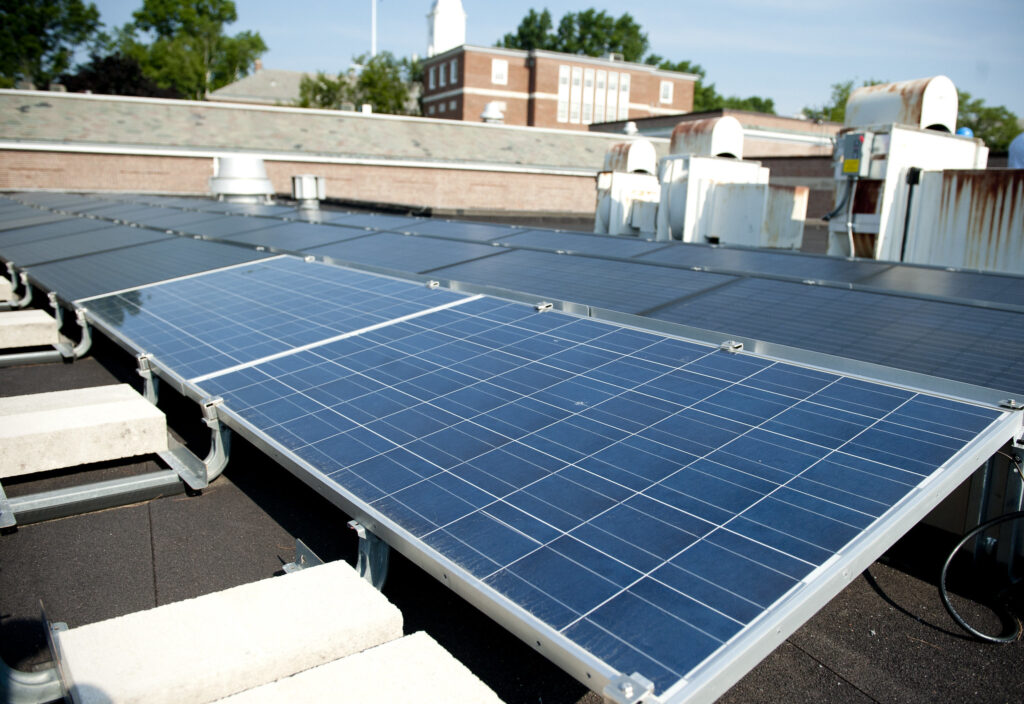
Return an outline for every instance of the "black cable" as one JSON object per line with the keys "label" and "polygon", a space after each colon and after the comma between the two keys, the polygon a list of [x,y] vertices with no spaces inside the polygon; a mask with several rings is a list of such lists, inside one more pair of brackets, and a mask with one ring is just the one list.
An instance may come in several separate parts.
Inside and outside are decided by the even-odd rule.
{"label": "black cable", "polygon": [[846,187],[842,196],[839,202],[836,206],[834,210],[823,216],[821,220],[829,221],[843,210],[850,196],[852,188],[852,185],[856,178],[848,177],[846,181]]}
{"label": "black cable", "polygon": [[983,641],[994,643],[1008,643],[1018,640],[1024,632],[1024,625],[1021,621],[1008,611],[1004,615],[1008,621],[1016,624],[1016,628],[1012,635],[993,636],[980,632],[968,624],[954,608],[950,602],[946,587],[946,579],[948,568],[961,547],[978,534],[992,527],[1006,522],[1024,519],[1024,511],[1018,511],[1000,516],[980,524],[965,535],[953,549],[942,568],[939,584],[939,590],[940,598],[948,613],[958,625],[973,636]]}

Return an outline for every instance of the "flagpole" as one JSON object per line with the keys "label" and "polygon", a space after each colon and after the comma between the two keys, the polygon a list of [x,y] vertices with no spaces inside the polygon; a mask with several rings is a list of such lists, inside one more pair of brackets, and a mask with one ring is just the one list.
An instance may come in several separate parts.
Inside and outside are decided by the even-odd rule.
{"label": "flagpole", "polygon": [[377,56],[377,0],[371,0],[371,58]]}

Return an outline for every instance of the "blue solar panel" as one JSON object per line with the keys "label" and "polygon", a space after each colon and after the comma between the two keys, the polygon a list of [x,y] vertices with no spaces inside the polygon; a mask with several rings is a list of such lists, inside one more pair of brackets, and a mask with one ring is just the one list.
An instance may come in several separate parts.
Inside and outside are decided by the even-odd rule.
{"label": "blue solar panel", "polygon": [[196,377],[276,354],[465,298],[449,291],[428,289],[424,286],[284,257],[94,299],[85,303],[91,317],[186,378]]}
{"label": "blue solar panel", "polygon": [[860,360],[1024,394],[1024,316],[1012,312],[912,298],[759,279],[744,279],[654,312],[651,317],[722,332],[724,336],[742,336]]}
{"label": "blue solar panel", "polygon": [[665,247],[667,243],[661,242],[652,242],[631,237],[617,237],[582,233],[562,232],[551,230],[533,230],[498,239],[496,242],[506,246],[541,249],[547,250],[625,258],[633,257]]}
{"label": "blue solar panel", "polygon": [[428,235],[480,242],[488,242],[497,240],[528,229],[520,227],[476,222],[441,220],[425,220],[413,225],[390,229],[399,229],[403,232],[421,235]]}
{"label": "blue solar panel", "polygon": [[232,241],[271,248],[279,251],[300,252],[325,244],[367,236],[367,232],[363,229],[334,225],[320,225],[303,222],[291,222],[253,231],[245,231],[225,238]]}
{"label": "blue solar panel", "polygon": [[1004,416],[998,411],[748,355],[731,355],[710,347],[490,299],[482,299],[202,381],[204,390],[224,396],[226,407],[384,525],[394,525],[472,576],[492,598],[505,597],[556,633],[622,673],[641,672],[663,694],[740,633],[954,457],[980,433]]}
{"label": "blue solar panel", "polygon": [[12,245],[3,245],[0,251],[3,257],[22,267],[71,258],[108,250],[137,245],[173,237],[165,233],[147,229],[117,225],[106,221],[107,227]]}
{"label": "blue solar panel", "polygon": [[980,273],[964,271],[950,271],[938,268],[915,267],[898,265],[866,278],[860,279],[858,283],[872,287],[959,299],[987,301],[1024,307],[1024,276],[992,273]]}
{"label": "blue solar panel", "polygon": [[0,246],[6,247],[31,242],[40,241],[54,237],[116,227],[113,223],[102,220],[96,220],[85,218],[71,217],[63,220],[41,224],[0,232]]}
{"label": "blue solar panel", "polygon": [[720,285],[734,279],[730,276],[661,267],[638,263],[524,250],[513,250],[504,254],[437,270],[431,273],[441,278],[499,287],[530,294],[631,313],[639,313],[668,303],[682,297]]}
{"label": "blue solar panel", "polygon": [[371,230],[383,231],[390,230],[403,230],[423,221],[422,219],[408,216],[389,215],[369,213],[358,214],[348,213],[340,213],[335,217],[330,217],[326,222],[352,227],[359,227]]}
{"label": "blue solar panel", "polygon": [[377,266],[406,272],[421,273],[499,253],[503,250],[484,244],[447,241],[389,233],[381,233],[305,250],[309,254],[329,258],[337,262],[349,262]]}

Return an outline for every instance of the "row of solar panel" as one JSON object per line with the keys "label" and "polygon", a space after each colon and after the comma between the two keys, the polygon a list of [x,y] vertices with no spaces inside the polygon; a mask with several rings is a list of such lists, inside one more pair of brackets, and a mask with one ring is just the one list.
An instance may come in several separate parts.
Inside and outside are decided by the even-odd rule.
{"label": "row of solar panel", "polygon": [[[158,219],[173,219],[181,228],[214,233],[228,243],[297,250],[336,262],[350,262],[518,291],[546,298],[564,300],[719,331],[724,336],[748,337],[1019,393],[1024,392],[1024,359],[1017,352],[1024,343],[1024,315],[1016,311],[759,278],[733,276],[651,265],[637,259],[628,261],[495,246],[483,243],[370,231],[341,225],[325,226],[260,217],[227,216],[151,206],[115,205],[89,197],[49,195],[51,207],[105,209],[116,207],[122,215],[163,228]],[[72,300],[268,256],[244,247],[178,238],[161,231],[116,225],[107,220],[58,215],[11,203],[0,232],[0,257],[30,268],[34,280]],[[593,237],[619,245],[651,245],[645,242],[565,233],[530,231],[505,236],[504,242],[520,237]],[[886,266],[876,262],[850,262],[789,254],[752,252],[824,264]],[[976,275],[997,290],[1013,283],[1018,297],[1024,293],[1019,277]],[[340,214],[361,223],[388,216]],[[195,228],[184,223],[196,218],[214,218]],[[513,228],[469,223],[465,228]],[[183,199],[210,208],[209,201]],[[703,251],[736,251],[696,247]]]}
{"label": "row of solar panel", "polygon": [[[355,234],[335,235],[309,226],[318,223],[365,230],[439,237],[525,249],[533,249],[639,261],[688,269],[703,268],[713,272],[842,283],[891,291],[1024,307],[1024,286],[1020,277],[862,260],[853,260],[809,254],[650,241],[642,239],[400,216],[321,211],[310,214],[287,206],[226,203],[195,198],[165,198],[150,196],[122,196],[130,202],[113,202],[93,197],[44,194],[34,200],[50,207],[61,206],[70,211],[126,220],[147,226],[178,230],[185,233],[220,238],[272,228],[281,217],[310,222],[287,229],[275,229],[244,241],[284,251],[293,252],[348,239]],[[245,223],[221,215],[233,213],[257,217]]]}

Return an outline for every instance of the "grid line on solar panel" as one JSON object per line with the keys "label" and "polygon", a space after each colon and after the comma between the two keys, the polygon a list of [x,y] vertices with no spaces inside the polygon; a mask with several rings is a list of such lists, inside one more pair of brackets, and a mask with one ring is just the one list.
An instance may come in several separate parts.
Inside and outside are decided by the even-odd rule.
{"label": "grid line on solar panel", "polygon": [[[623,672],[639,671],[665,689],[734,635],[952,456],[963,445],[952,441],[927,448],[925,460],[906,469],[905,436],[955,421],[967,433],[981,429],[998,414],[857,380],[554,314],[527,314],[522,307],[485,300],[311,353],[217,379],[212,388],[240,415],[299,458],[558,631]],[[785,434],[804,423],[790,412],[814,419],[807,437]],[[730,571],[758,574],[754,584],[731,584]]]}
{"label": "grid line on solar panel", "polygon": [[202,378],[242,364],[292,351],[345,334],[467,298],[445,290],[431,290],[421,285],[284,257],[268,261],[227,269],[88,301],[89,315],[104,322],[134,344],[186,378]]}

